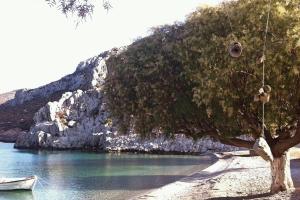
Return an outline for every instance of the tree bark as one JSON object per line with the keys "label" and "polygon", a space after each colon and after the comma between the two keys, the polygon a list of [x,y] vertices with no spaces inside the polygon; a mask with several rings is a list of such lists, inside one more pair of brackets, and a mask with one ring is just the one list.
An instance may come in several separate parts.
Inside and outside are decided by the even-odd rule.
{"label": "tree bark", "polygon": [[289,153],[287,152],[280,157],[274,157],[274,159],[271,163],[271,170],[272,180],[271,189],[271,193],[276,193],[282,191],[290,191],[294,190],[294,187],[293,182],[291,177],[290,160]]}

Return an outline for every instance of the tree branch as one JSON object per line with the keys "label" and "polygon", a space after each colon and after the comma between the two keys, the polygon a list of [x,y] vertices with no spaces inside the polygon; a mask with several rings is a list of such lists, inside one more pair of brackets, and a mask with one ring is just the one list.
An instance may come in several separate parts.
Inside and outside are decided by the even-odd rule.
{"label": "tree branch", "polygon": [[207,121],[203,120],[201,121],[202,122],[198,121],[198,126],[201,127],[202,130],[205,130],[205,135],[211,136],[212,137],[222,143],[228,145],[245,148],[252,149],[255,142],[253,141],[249,141],[236,138],[228,138],[222,135],[219,130],[210,123]]}
{"label": "tree branch", "polygon": [[238,147],[249,148],[247,149],[252,149],[254,144],[255,144],[255,141],[250,141],[244,140],[237,138],[227,138],[218,133],[218,131],[214,131],[207,133],[210,136],[220,141],[221,143]]}
{"label": "tree branch", "polygon": [[[291,132],[293,129],[284,129],[283,129],[278,132],[280,133],[277,139],[278,140],[282,140],[286,139],[291,138]],[[295,129],[294,127],[294,129],[294,131]]]}
{"label": "tree branch", "polygon": [[286,151],[290,148],[300,143],[300,124],[298,119],[298,121],[295,135],[286,139],[278,139],[276,143],[271,147],[272,152],[274,156],[275,157],[279,157]]}
{"label": "tree branch", "polygon": [[219,141],[224,144],[233,145],[231,146],[241,147],[245,148],[252,149],[255,142],[253,141],[249,141],[236,138],[220,138]]}

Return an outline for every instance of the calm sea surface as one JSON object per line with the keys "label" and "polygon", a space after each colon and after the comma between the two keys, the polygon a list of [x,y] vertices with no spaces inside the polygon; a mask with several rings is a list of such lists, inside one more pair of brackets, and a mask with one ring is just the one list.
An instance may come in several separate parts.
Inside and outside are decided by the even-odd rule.
{"label": "calm sea surface", "polygon": [[0,143],[0,177],[21,177],[35,175],[41,178],[33,192],[24,191],[18,192],[6,192],[0,191],[0,200],[75,200],[80,199],[89,200],[114,199],[126,199],[144,192],[175,181],[197,170],[207,168],[212,162],[209,157],[203,156],[161,155],[137,154],[121,153],[123,154],[109,153],[92,153],[63,151],[39,151],[19,150],[13,149],[13,144],[8,144]]}

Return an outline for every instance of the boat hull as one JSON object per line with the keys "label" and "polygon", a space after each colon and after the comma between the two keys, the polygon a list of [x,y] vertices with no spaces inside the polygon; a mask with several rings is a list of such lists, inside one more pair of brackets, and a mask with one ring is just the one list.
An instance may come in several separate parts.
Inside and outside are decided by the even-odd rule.
{"label": "boat hull", "polygon": [[0,182],[0,190],[6,191],[11,190],[33,190],[35,186],[37,179],[37,177],[35,176],[27,178],[11,178],[1,179]]}

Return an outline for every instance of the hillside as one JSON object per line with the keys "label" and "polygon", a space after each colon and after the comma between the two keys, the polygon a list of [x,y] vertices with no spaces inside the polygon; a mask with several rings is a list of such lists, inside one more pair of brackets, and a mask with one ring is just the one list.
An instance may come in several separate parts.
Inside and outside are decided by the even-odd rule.
{"label": "hillside", "polygon": [[99,58],[106,57],[107,52],[103,53],[78,64],[75,72],[49,84],[33,89],[22,89],[2,94],[0,94],[0,141],[10,142],[14,142],[18,134],[20,134],[24,131],[28,131],[33,122],[33,117],[35,113],[49,101],[55,101],[59,99],[63,93],[80,89],[86,90],[99,82],[97,80],[101,76],[101,72],[98,72],[97,66],[99,65]]}
{"label": "hillside", "polygon": [[14,98],[17,91],[10,91],[12,92],[8,92],[1,94],[0,95],[0,105],[1,105]]}

